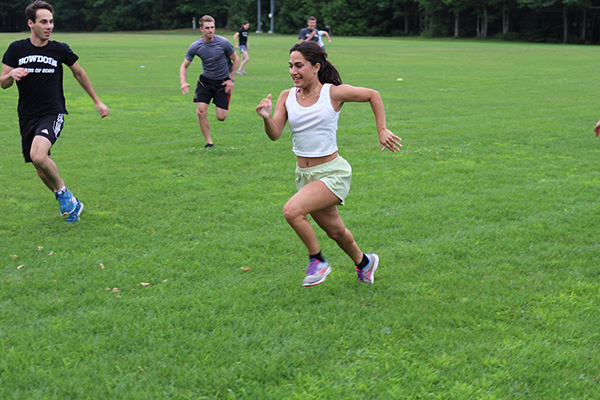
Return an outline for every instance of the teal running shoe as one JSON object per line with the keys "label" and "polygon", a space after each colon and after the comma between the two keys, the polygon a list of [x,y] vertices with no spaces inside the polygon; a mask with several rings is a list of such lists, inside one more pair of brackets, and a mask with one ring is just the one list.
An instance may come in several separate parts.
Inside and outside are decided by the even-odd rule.
{"label": "teal running shoe", "polygon": [[80,219],[80,215],[84,207],[83,203],[77,199],[75,197],[75,199],[77,203],[75,208],[73,212],[70,213],[66,220],[67,223],[71,223],[78,222]]}
{"label": "teal running shoe", "polygon": [[60,207],[60,212],[62,216],[69,215],[74,211],[77,206],[77,200],[68,189],[66,189],[60,193],[55,193],[55,197],[59,203]]}

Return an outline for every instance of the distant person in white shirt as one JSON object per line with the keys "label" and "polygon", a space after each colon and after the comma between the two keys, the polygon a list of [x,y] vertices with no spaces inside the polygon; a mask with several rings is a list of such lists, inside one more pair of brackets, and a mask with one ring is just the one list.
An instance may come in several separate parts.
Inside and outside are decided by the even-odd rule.
{"label": "distant person in white shirt", "polygon": [[325,30],[317,30],[318,40],[319,47],[320,45],[322,49],[325,50],[325,46],[322,38],[324,34],[327,38],[329,44],[333,43],[332,42],[329,33]]}

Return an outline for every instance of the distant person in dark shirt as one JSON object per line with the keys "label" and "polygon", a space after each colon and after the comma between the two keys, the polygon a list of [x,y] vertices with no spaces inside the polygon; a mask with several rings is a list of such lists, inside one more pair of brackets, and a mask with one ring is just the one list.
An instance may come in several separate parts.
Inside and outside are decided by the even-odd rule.
{"label": "distant person in dark shirt", "polygon": [[234,35],[234,42],[237,40],[235,47],[239,49],[241,56],[241,61],[240,66],[237,73],[242,75],[246,75],[245,66],[249,60],[249,56],[248,51],[250,47],[248,43],[248,39],[250,23],[247,21],[245,21],[240,29]]}

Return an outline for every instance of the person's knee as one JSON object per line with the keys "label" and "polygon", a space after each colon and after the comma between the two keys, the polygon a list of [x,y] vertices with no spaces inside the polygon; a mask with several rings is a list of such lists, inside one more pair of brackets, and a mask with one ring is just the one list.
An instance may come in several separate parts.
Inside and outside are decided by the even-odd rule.
{"label": "person's knee", "polygon": [[289,224],[293,224],[298,218],[304,217],[304,216],[300,211],[292,202],[288,201],[283,207],[283,213],[284,217]]}
{"label": "person's knee", "polygon": [[337,242],[342,240],[345,236],[347,231],[345,227],[343,226],[335,226],[327,229],[326,232],[329,238],[330,238]]}
{"label": "person's knee", "polygon": [[227,110],[221,111],[217,110],[216,116],[219,121],[225,121],[227,117],[228,113]]}
{"label": "person's knee", "polygon": [[37,168],[45,164],[46,161],[49,156],[46,151],[37,151],[32,149],[30,153],[30,156],[32,164]]}
{"label": "person's knee", "polygon": [[288,202],[284,205],[282,210],[284,218],[288,221],[288,223],[292,220],[294,215],[293,208]]}

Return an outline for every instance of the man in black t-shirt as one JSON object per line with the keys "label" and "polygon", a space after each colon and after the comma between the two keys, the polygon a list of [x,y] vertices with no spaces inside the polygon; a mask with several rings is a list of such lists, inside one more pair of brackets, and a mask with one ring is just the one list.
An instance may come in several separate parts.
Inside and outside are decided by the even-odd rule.
{"label": "man in black t-shirt", "polygon": [[55,163],[50,156],[50,149],[59,137],[64,121],[64,116],[67,112],[63,90],[63,63],[70,68],[75,78],[92,99],[101,118],[108,116],[111,112],[98,98],[86,73],[77,62],[78,58],[66,44],[49,40],[54,26],[53,7],[44,1],[35,1],[25,9],[31,34],[29,38],[11,43],[3,57],[0,78],[0,86],[4,89],[10,88],[16,80],[19,93],[18,111],[22,142],[22,150],[26,162],[31,162],[37,170],[38,175],[47,187],[54,191],[56,198],[59,202],[61,215],[68,216],[66,222],[77,222],[84,206],[66,187]]}
{"label": "man in black t-shirt", "polygon": [[248,44],[248,40],[250,23],[248,21],[244,21],[241,28],[234,34],[233,38],[235,43],[237,39],[238,44],[234,46],[239,49],[241,56],[241,60],[239,68],[237,73],[241,75],[246,75],[247,73],[244,68],[245,68],[245,64],[249,61],[249,57],[248,50],[251,48]]}

